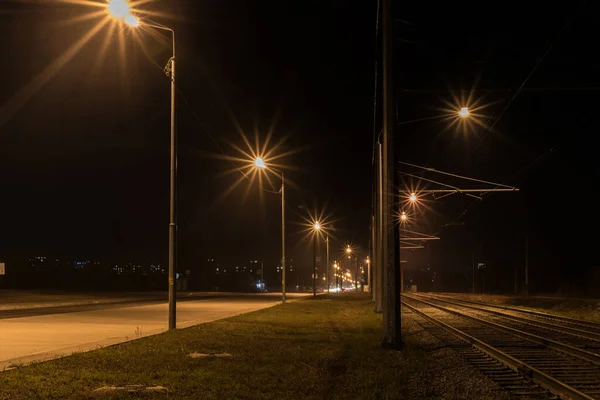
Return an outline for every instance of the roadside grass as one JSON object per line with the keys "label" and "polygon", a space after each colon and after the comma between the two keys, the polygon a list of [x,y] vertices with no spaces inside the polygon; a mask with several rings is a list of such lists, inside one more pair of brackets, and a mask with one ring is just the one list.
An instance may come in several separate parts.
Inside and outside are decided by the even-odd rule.
{"label": "roadside grass", "polygon": [[510,306],[564,316],[579,319],[600,322],[600,299],[591,299],[545,296],[525,296],[503,295],[483,295],[444,293],[444,295],[450,295],[461,299],[473,301],[485,302],[497,305],[501,305]]}
{"label": "roadside grass", "polygon": [[[462,361],[454,351],[442,345],[409,317],[403,317],[404,348],[400,351],[382,349],[379,343],[381,332],[381,315],[373,313],[372,304],[365,294],[345,294],[341,295],[324,295],[231,318],[141,339],[123,344],[47,362],[34,364],[0,373],[0,399],[129,399],[133,398],[164,399],[439,399],[502,399],[507,398],[492,382]],[[98,387],[133,385],[165,386],[167,393],[151,392],[130,393],[118,392],[94,392]],[[230,353],[233,358],[190,358],[189,353]]]}

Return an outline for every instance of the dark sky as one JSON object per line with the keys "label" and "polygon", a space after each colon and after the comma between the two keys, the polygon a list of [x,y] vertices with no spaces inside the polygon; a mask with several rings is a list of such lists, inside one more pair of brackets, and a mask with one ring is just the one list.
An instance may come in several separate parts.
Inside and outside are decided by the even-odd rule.
{"label": "dark sky", "polygon": [[[473,250],[508,282],[514,263],[522,263],[524,234],[530,235],[532,274],[558,282],[562,272],[595,266],[597,169],[594,165],[597,101],[598,75],[597,42],[598,14],[592,5],[564,1],[526,10],[521,3],[416,3],[397,2],[395,51],[398,122],[439,115],[454,93],[475,88],[473,98],[489,106],[478,112],[495,127],[490,133],[478,126],[463,133],[445,129],[449,123],[441,119],[398,126],[398,159],[521,187],[520,194],[497,194],[472,206],[462,220],[468,225],[438,231],[472,205],[472,199],[456,196],[431,204],[419,229],[440,233],[442,240],[425,252],[410,254],[415,265],[425,261],[441,269],[468,270]],[[229,143],[243,146],[237,125],[253,140],[255,130],[262,141],[272,127],[274,142],[287,138],[278,151],[300,150],[281,160],[291,184],[288,188],[288,243],[292,256],[307,261],[308,242],[301,242],[299,203],[330,214],[335,223],[336,249],[345,242],[368,246],[371,196],[376,1],[290,1],[156,0],[141,7],[168,15],[152,17],[177,31],[179,149],[179,229],[182,266],[194,264],[209,256],[231,261],[259,258],[275,263],[279,256],[280,202],[278,195],[265,193],[261,202],[258,187],[244,182],[223,199],[222,195],[240,175],[222,175],[232,167],[218,155],[239,155]],[[4,54],[0,79],[0,257],[48,253],[76,257],[165,260],[167,249],[168,198],[169,80],[161,70],[170,56],[170,42],[151,36],[102,29],[63,65],[53,64],[91,30],[99,19],[72,21],[99,8],[55,2],[0,2],[0,44]]]}
{"label": "dark sky", "polygon": [[[240,174],[221,175],[233,166],[215,157],[224,154],[240,156],[228,142],[243,146],[236,122],[253,142],[256,130],[262,143],[269,129],[273,130],[272,144],[287,139],[277,152],[299,151],[279,161],[286,171],[288,210],[288,244],[291,257],[304,256],[309,243],[300,243],[301,204],[336,219],[336,249],[347,241],[367,248],[369,233],[370,187],[375,5],[320,4],[308,2],[229,2],[213,1],[155,1],[144,7],[169,13],[155,18],[177,30],[178,82],[182,97],[178,97],[179,141],[179,223],[181,262],[188,265],[210,256],[232,261],[262,258],[274,264],[280,255],[280,198],[275,194],[265,193],[261,202],[258,187],[244,182],[225,198],[221,196]],[[64,65],[54,69],[44,84],[29,90],[32,81],[96,25],[98,19],[70,23],[73,19],[98,9],[86,6],[28,2],[2,3],[1,41],[11,61],[2,64],[0,147],[0,180],[2,184],[0,250],[2,255],[50,253],[68,256],[106,258],[165,259],[167,250],[168,192],[169,80],[161,70],[170,55],[170,43],[147,34],[140,37],[150,57],[146,56],[136,38],[125,29],[123,52],[119,51],[119,33],[108,35],[106,26]],[[26,101],[19,108],[20,90],[25,92]],[[113,44],[102,54],[104,41]]]}

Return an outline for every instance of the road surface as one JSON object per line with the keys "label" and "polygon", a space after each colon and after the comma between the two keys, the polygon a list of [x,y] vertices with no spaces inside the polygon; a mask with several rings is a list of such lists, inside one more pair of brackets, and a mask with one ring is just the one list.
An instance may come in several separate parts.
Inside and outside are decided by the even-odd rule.
{"label": "road surface", "polygon": [[[16,364],[52,359],[77,352],[90,350],[164,332],[167,328],[168,303],[155,301],[147,304],[116,304],[96,305],[91,310],[89,305],[82,305],[78,308],[71,305],[53,307],[54,312],[47,307],[37,310],[37,315],[31,315],[31,309],[21,310],[24,314],[3,318],[0,310],[0,371]],[[177,327],[182,328],[229,317],[270,307],[280,303],[281,295],[276,293],[267,294],[244,294],[179,302],[177,308]],[[292,300],[307,296],[306,294],[288,294],[288,298]],[[3,312],[16,312],[13,310],[7,310]]]}

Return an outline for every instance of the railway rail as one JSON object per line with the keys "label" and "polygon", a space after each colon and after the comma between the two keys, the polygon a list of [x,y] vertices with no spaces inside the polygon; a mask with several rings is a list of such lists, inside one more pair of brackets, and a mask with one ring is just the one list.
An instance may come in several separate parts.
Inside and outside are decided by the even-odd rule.
{"label": "railway rail", "polygon": [[424,327],[463,355],[467,361],[476,366],[514,396],[520,398],[537,398],[600,399],[600,356],[598,352],[600,340],[595,336],[596,331],[593,323],[568,319],[564,323],[557,320],[551,320],[552,316],[517,313],[512,310],[499,310],[484,304],[470,304],[441,296],[405,294],[401,300],[406,309],[417,316],[418,320]]}

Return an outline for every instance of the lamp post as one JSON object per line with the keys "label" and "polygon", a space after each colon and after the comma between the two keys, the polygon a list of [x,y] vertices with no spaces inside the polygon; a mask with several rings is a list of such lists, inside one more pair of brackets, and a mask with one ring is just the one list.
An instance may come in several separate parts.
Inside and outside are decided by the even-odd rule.
{"label": "lamp post", "polygon": [[256,157],[253,163],[255,168],[262,169],[268,169],[280,174],[281,180],[280,195],[281,193],[281,249],[282,257],[281,261],[282,269],[282,304],[286,304],[286,285],[285,276],[286,270],[285,263],[286,265],[285,246],[285,184],[284,173],[278,170],[271,167],[267,167],[264,159],[260,157]]}
{"label": "lamp post", "polygon": [[169,306],[168,329],[176,329],[176,286],[175,286],[177,262],[176,244],[177,222],[176,194],[177,184],[177,155],[176,120],[175,114],[176,100],[176,80],[175,68],[176,64],[175,59],[176,55],[175,36],[174,30],[165,26],[159,24],[153,23],[142,22],[135,16],[131,12],[130,6],[127,0],[112,0],[107,4],[108,11],[114,18],[132,27],[146,26],[170,32],[172,37],[172,55],[167,64],[165,71],[171,82],[170,94],[171,98],[170,107],[170,189],[169,201],[170,205],[169,221],[168,290]]}
{"label": "lamp post", "polygon": [[358,276],[359,268],[358,257],[355,255],[354,255],[350,246],[349,244],[346,249],[346,253],[348,254],[349,258],[352,257],[354,257],[356,264],[355,278],[354,280],[356,292],[359,292],[358,287]]}
{"label": "lamp post", "polygon": [[316,288],[317,276],[316,255],[316,242],[321,226],[320,222],[316,221],[313,225],[313,297],[316,297]]}
{"label": "lamp post", "polygon": [[330,276],[330,270],[329,272],[330,262],[329,243],[329,235],[326,235],[326,260],[327,264],[326,269],[326,283],[327,291],[329,294],[330,288],[330,280],[329,282]]}

